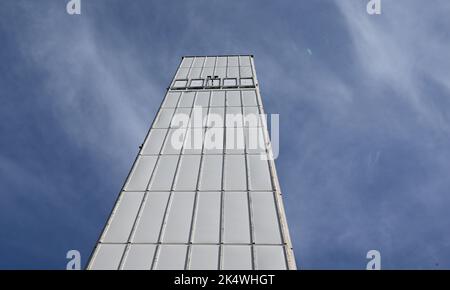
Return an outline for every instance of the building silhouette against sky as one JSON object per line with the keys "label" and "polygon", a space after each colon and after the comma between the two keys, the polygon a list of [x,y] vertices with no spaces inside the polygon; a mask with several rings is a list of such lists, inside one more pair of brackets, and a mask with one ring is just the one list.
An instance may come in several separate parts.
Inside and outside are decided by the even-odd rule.
{"label": "building silhouette against sky", "polygon": [[274,162],[270,157],[271,148],[252,55],[231,55],[227,56],[187,56],[183,58],[155,119],[148,133],[88,264],[88,269],[297,269],[294,258]]}

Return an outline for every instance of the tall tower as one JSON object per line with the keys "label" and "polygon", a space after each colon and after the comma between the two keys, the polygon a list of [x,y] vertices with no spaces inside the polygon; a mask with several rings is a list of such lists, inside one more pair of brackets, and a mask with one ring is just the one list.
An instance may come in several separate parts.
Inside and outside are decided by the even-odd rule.
{"label": "tall tower", "polygon": [[294,258],[274,162],[270,157],[271,149],[253,58],[249,55],[231,55],[227,56],[184,56],[126,180],[107,223],[88,264],[89,269],[297,269]]}

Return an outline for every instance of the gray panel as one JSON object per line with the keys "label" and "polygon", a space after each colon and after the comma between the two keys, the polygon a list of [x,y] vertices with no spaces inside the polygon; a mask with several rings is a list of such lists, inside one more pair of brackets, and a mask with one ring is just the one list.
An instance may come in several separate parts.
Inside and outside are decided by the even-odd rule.
{"label": "gray panel", "polygon": [[197,67],[195,68],[191,68],[191,70],[190,70],[188,78],[190,79],[199,78],[201,77],[201,73],[202,69],[201,67]]}
{"label": "gray panel", "polygon": [[204,67],[214,67],[215,65],[216,57],[207,57],[205,63],[204,62]]}
{"label": "gray panel", "polygon": [[144,145],[142,152],[142,154],[147,155],[155,154],[159,154],[166,135],[167,133],[167,129],[152,129],[149,134]]}
{"label": "gray panel", "polygon": [[125,247],[125,244],[98,244],[95,254],[89,268],[93,270],[114,270],[118,269]]}
{"label": "gray panel", "polygon": [[172,118],[173,115],[175,111],[175,109],[171,108],[165,108],[167,109],[161,108],[163,109],[160,109],[159,113],[153,125],[153,128],[168,128],[170,125]]}
{"label": "gray panel", "polygon": [[227,91],[226,94],[226,106],[241,106],[241,100],[240,91]]}
{"label": "gray panel", "polygon": [[243,116],[241,107],[227,107],[226,110],[226,127],[243,127]]}
{"label": "gray panel", "polygon": [[198,243],[219,243],[220,225],[220,218],[221,196],[221,192],[198,192],[197,201],[195,222],[194,229],[193,242]]}
{"label": "gray panel", "polygon": [[190,67],[192,63],[194,58],[192,57],[184,57],[182,62],[180,66],[181,67]]}
{"label": "gray panel", "polygon": [[222,174],[222,163],[223,159],[222,155],[204,155],[203,157],[202,164],[199,190],[221,190]]}
{"label": "gray panel", "polygon": [[179,92],[168,92],[165,99],[163,104],[162,107],[176,107],[177,104],[180,96],[182,94]]}
{"label": "gray panel", "polygon": [[184,191],[196,190],[197,185],[197,181],[199,173],[200,161],[201,155],[182,155],[180,161],[179,167],[175,181],[174,190],[186,190]]}
{"label": "gray panel", "polygon": [[158,257],[156,264],[154,268],[158,270],[183,270],[185,267],[186,258],[187,250],[187,245],[161,245]]}
{"label": "gray panel", "polygon": [[224,107],[225,105],[225,91],[214,91],[211,93],[211,97],[210,106],[213,107]]}
{"label": "gray panel", "polygon": [[172,200],[167,215],[166,221],[166,225],[164,230],[163,241],[167,243],[185,243],[189,241],[189,235],[191,226],[191,222],[193,213],[193,209],[195,193],[193,192],[172,192]]}
{"label": "gray panel", "polygon": [[125,257],[122,265],[122,269],[129,270],[150,270],[152,265],[153,260],[156,247],[156,245],[151,245],[133,244],[130,245]]}
{"label": "gray panel", "polygon": [[159,159],[156,166],[154,174],[150,183],[149,189],[156,191],[166,190],[170,190],[172,185],[174,175],[179,156],[177,155],[162,155]]}
{"label": "gray panel", "polygon": [[209,104],[209,100],[210,92],[208,91],[204,92],[197,92],[196,98],[195,101],[194,106],[207,107]]}
{"label": "gray panel", "polygon": [[229,127],[231,128],[226,128],[226,153],[229,154],[243,154],[245,153],[244,149],[245,149],[244,128],[240,127],[241,128],[237,128]]}
{"label": "gray panel", "polygon": [[140,156],[137,160],[135,165],[133,169],[125,186],[125,190],[130,191],[145,191],[153,171],[157,158],[156,156]]}
{"label": "gray panel", "polygon": [[173,118],[170,124],[171,129],[172,128],[176,128],[185,127],[189,126],[190,118],[191,108],[177,108],[173,116]]}
{"label": "gray panel", "polygon": [[248,155],[247,157],[249,170],[249,174],[250,184],[249,183],[250,190],[272,190],[271,176],[269,171],[268,162],[267,160],[261,160],[262,156],[258,155]]}
{"label": "gray panel", "polygon": [[227,66],[230,67],[234,66],[235,67],[239,66],[238,59],[238,57],[236,56],[230,56],[229,55],[228,60]]}
{"label": "gray panel", "polygon": [[188,128],[183,149],[183,154],[201,154],[203,146],[204,133],[205,129],[201,128]]}
{"label": "gray panel", "polygon": [[159,235],[161,229],[165,211],[168,202],[169,196],[169,192],[149,192],[142,208],[142,210],[137,222],[135,231],[131,240],[135,243],[154,243],[158,242]]}
{"label": "gray panel", "polygon": [[185,139],[187,128],[176,128],[172,129],[169,129],[164,145],[162,149],[161,154],[178,154],[180,153],[185,140]]}
{"label": "gray panel", "polygon": [[213,77],[214,75],[214,67],[205,67],[202,72],[201,77],[206,79],[208,76]]}
{"label": "gray panel", "polygon": [[245,155],[225,155],[225,161],[224,159],[225,164],[224,175],[224,190],[247,190],[246,172]]}
{"label": "gray panel", "polygon": [[181,97],[180,101],[178,105],[178,107],[192,107],[194,101],[195,93],[196,92],[183,92],[182,96]]}
{"label": "gray panel", "polygon": [[208,107],[194,107],[192,110],[190,118],[190,126],[198,128],[205,127],[208,110]]}
{"label": "gray panel", "polygon": [[252,270],[252,261],[251,246],[242,245],[242,246],[230,245],[223,246],[223,253],[222,270]]}
{"label": "gray panel", "polygon": [[253,77],[252,70],[251,66],[241,66],[240,69],[240,77],[243,78],[249,78]]}
{"label": "gray panel", "polygon": [[227,57],[225,56],[219,56],[221,57],[217,57],[216,67],[223,67],[227,66]]}
{"label": "gray panel", "polygon": [[250,56],[239,56],[239,62],[240,66],[251,66]]}
{"label": "gray panel", "polygon": [[235,66],[237,67],[229,67],[231,66],[227,67],[227,77],[230,78],[239,78],[239,67]]}
{"label": "gray panel", "polygon": [[246,127],[261,127],[262,125],[260,112],[258,107],[245,107],[243,108],[244,112],[244,122]]}
{"label": "gray panel", "polygon": [[286,270],[286,260],[283,246],[255,246],[256,258],[256,266],[255,264],[257,270]]}
{"label": "gray panel", "polygon": [[257,128],[253,127],[254,128],[245,128],[245,142],[246,152],[250,154],[264,154],[266,149],[263,132],[263,128],[261,127]]}
{"label": "gray panel", "polygon": [[205,61],[205,57],[196,57],[192,65],[192,67],[201,67],[199,68],[203,67],[203,65]]}
{"label": "gray panel", "polygon": [[209,110],[208,114],[207,127],[222,127],[224,126],[225,112],[225,108],[223,107],[211,107]]}
{"label": "gray panel", "polygon": [[281,244],[282,242],[280,229],[274,194],[273,192],[251,192],[251,198],[253,217],[254,235],[254,239],[255,243],[268,244]]}
{"label": "gray panel", "polygon": [[222,79],[226,77],[226,67],[216,67],[214,73],[215,76],[218,76],[218,78]]}
{"label": "gray panel", "polygon": [[177,73],[175,78],[178,79],[186,79],[188,77],[189,69],[190,68],[180,68]]}
{"label": "gray panel", "polygon": [[143,198],[144,192],[122,192],[121,196],[115,208],[111,218],[110,222],[102,239],[103,242],[118,243],[124,243],[128,242],[129,237],[136,218]]}
{"label": "gray panel", "polygon": [[244,106],[257,106],[257,99],[256,92],[253,90],[243,90],[242,93],[242,101]]}
{"label": "gray panel", "polygon": [[210,128],[206,130],[204,138],[204,144],[203,153],[206,154],[222,154],[223,152],[224,138],[224,130],[223,126],[218,128]]}
{"label": "gray panel", "polygon": [[248,197],[246,192],[224,192],[224,236],[223,238],[225,243],[250,243],[250,224],[249,220]]}
{"label": "gray panel", "polygon": [[191,245],[190,261],[190,265],[189,269],[194,270],[218,270],[219,246],[217,245]]}

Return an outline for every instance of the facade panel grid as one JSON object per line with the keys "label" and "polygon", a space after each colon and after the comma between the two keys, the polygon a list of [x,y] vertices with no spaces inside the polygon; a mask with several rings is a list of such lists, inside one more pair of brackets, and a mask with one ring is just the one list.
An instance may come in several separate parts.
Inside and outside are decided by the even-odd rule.
{"label": "facade panel grid", "polygon": [[[89,262],[87,269],[296,269],[273,161],[265,159],[270,151],[267,126],[260,114],[264,113],[258,88],[248,88],[212,89],[204,87],[195,89],[169,89],[125,183],[107,224]],[[257,85],[252,56],[230,56],[184,57],[176,73],[172,83],[179,79],[188,80],[217,76],[221,78],[249,78]]]}

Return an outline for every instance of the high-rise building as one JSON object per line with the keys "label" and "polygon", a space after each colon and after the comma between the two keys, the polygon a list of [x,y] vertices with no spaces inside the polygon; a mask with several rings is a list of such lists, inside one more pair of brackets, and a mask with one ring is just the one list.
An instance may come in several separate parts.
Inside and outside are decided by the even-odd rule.
{"label": "high-rise building", "polygon": [[231,55],[226,56],[187,56],[183,58],[126,180],[112,212],[88,264],[88,269],[297,269],[294,258],[274,162],[270,157],[271,147],[252,55]]}

